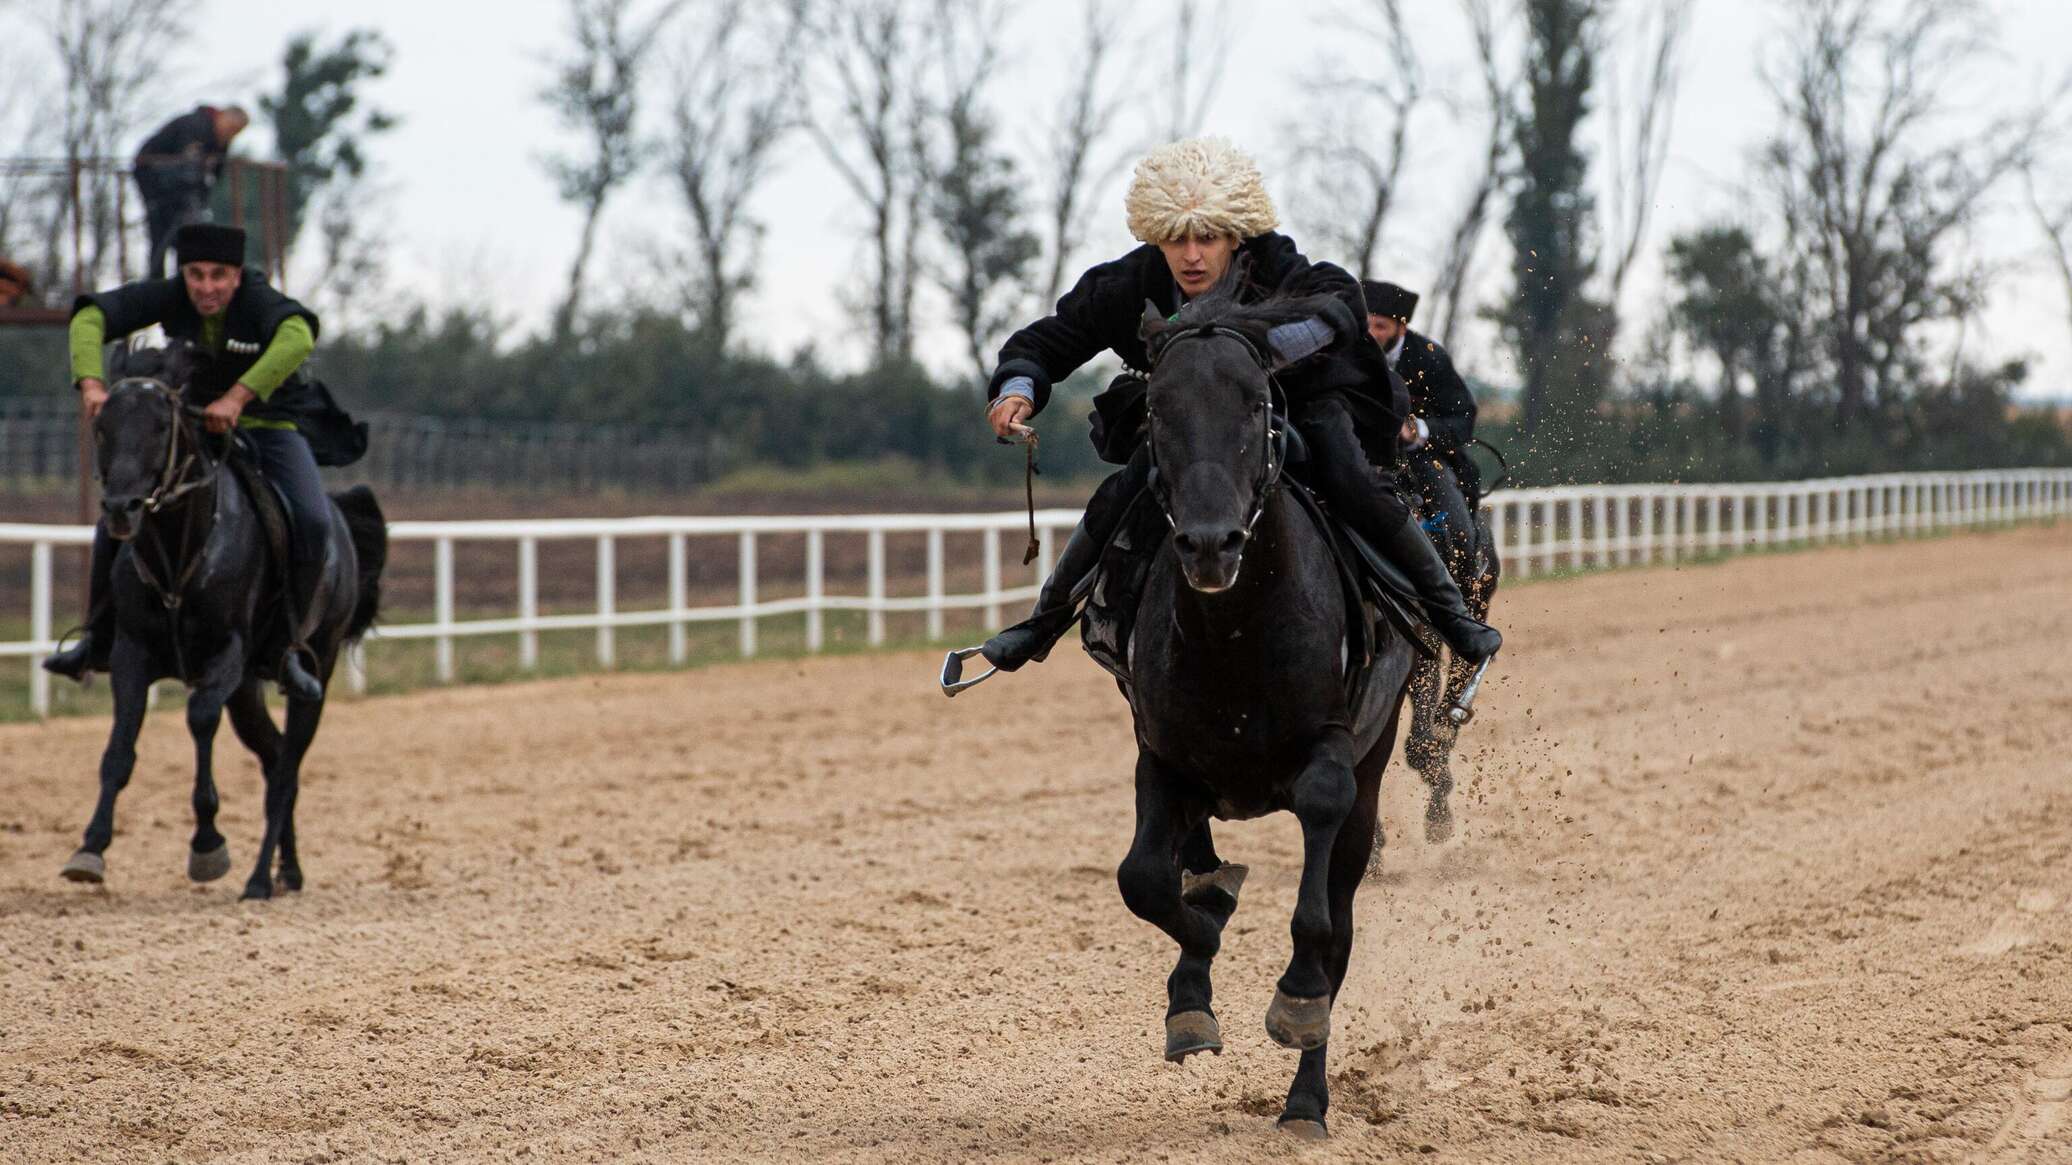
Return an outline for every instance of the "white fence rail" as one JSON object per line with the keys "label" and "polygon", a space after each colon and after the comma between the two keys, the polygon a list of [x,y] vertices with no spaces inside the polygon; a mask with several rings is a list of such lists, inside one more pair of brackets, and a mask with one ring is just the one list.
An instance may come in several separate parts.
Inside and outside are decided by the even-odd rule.
{"label": "white fence rail", "polygon": [[[391,541],[432,543],[434,616],[432,622],[379,626],[372,640],[431,639],[440,681],[455,678],[455,640],[475,636],[516,636],[521,668],[538,666],[538,636],[542,631],[594,630],[597,662],[612,667],[617,628],[666,626],[671,663],[687,659],[689,624],[719,621],[737,622],[740,655],[756,654],[759,619],[803,614],[807,651],[822,649],[826,611],[865,611],[869,644],[885,642],[887,613],[924,612],[929,638],[940,638],[946,610],[983,609],[985,625],[998,627],[1012,606],[1030,601],[1052,562],[1056,539],[1078,520],[1076,510],[1039,510],[1040,554],[1018,586],[1003,584],[1002,535],[1017,549],[1028,518],[1022,513],[725,518],[687,517],[393,523]],[[1881,475],[1781,483],[1585,486],[1504,491],[1485,503],[1508,577],[1522,578],[1557,570],[1643,564],[1793,545],[1907,536],[2072,515],[2072,469],[2030,469]],[[47,714],[51,688],[36,660],[53,648],[53,559],[56,547],[90,544],[88,527],[0,524],[0,543],[31,546],[29,639],[0,643],[0,657],[26,657],[32,710]],[[517,609],[510,618],[457,619],[454,545],[464,542],[508,543],[515,548]],[[539,611],[538,545],[547,540],[588,540],[595,544],[596,604],[591,613],[542,615]],[[623,612],[616,601],[617,545],[627,539],[667,540],[667,605]],[[688,606],[688,541],[692,538],[732,538],[738,560],[738,601],[723,606]],[[794,598],[759,598],[758,551],[767,539],[803,539],[805,593]],[[887,593],[886,538],[896,533],[926,536],[926,590],[906,596]],[[827,593],[825,540],[830,535],[860,535],[867,540],[865,594]],[[946,593],[945,535],[962,532],[981,535],[981,591]],[[346,677],[355,692],[366,688],[364,659],[352,659]]]}

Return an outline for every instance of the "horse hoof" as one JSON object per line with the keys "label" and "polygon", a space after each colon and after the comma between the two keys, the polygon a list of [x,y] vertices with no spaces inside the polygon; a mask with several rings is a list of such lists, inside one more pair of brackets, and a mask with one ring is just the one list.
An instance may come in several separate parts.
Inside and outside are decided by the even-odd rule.
{"label": "horse hoof", "polygon": [[213,850],[205,853],[190,850],[188,861],[188,876],[193,882],[202,883],[220,879],[230,871],[232,864],[226,840]]}
{"label": "horse hoof", "polygon": [[292,871],[284,869],[280,873],[279,879],[281,888],[286,892],[299,893],[303,888],[303,879],[299,870]]}
{"label": "horse hoof", "polygon": [[1169,1016],[1166,1020],[1166,1039],[1164,1057],[1168,1063],[1182,1063],[1190,1055],[1205,1052],[1220,1054],[1223,1048],[1218,1022],[1212,1013],[1205,1011],[1190,1011]]}
{"label": "horse hoof", "polygon": [[1297,1140],[1305,1142],[1321,1142],[1329,1139],[1329,1133],[1324,1121],[1301,1118],[1283,1118],[1278,1123],[1277,1128]]}
{"label": "horse hoof", "polygon": [[1234,904],[1238,897],[1240,889],[1248,873],[1248,867],[1242,864],[1224,862],[1216,869],[1203,874],[1182,872],[1182,896],[1184,901],[1194,905],[1205,905],[1204,900],[1213,892],[1219,890],[1228,895]]}
{"label": "horse hoof", "polygon": [[1453,837],[1455,825],[1451,810],[1442,806],[1435,811],[1428,811],[1425,822],[1425,836],[1429,844],[1438,844],[1446,842]]}
{"label": "horse hoof", "polygon": [[245,901],[256,900],[269,900],[273,895],[273,888],[270,882],[263,882],[255,880],[248,882],[239,899]]}
{"label": "horse hoof", "polygon": [[1330,996],[1307,998],[1291,997],[1277,989],[1267,1012],[1265,1022],[1268,1035],[1280,1046],[1293,1050],[1308,1051],[1323,1047],[1328,1042],[1332,1001]]}
{"label": "horse hoof", "polygon": [[70,881],[84,883],[101,884],[105,879],[105,863],[102,855],[83,850],[75,852],[61,869],[61,876]]}

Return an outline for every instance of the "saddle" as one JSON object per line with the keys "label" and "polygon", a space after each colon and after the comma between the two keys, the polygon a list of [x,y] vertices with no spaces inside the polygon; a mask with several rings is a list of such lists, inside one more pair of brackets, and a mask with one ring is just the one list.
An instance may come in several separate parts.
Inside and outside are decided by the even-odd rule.
{"label": "saddle", "polygon": [[[1436,634],[1425,620],[1414,588],[1398,568],[1332,515],[1298,471],[1303,451],[1292,425],[1281,426],[1289,438],[1289,475],[1282,480],[1284,489],[1323,534],[1331,553],[1350,619],[1346,646],[1348,696],[1356,700],[1380,642],[1382,621],[1394,626],[1423,654],[1436,655]],[[1143,587],[1168,524],[1147,487],[1128,503],[1123,518],[1100,555],[1098,566],[1074,595],[1084,600],[1081,616],[1081,641],[1089,655],[1127,690],[1130,684],[1129,646]]]}

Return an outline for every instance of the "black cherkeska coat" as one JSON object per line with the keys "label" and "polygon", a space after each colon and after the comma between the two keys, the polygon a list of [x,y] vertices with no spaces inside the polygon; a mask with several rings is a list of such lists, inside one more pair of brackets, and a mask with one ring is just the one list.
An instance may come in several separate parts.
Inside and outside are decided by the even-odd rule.
{"label": "black cherkeska coat", "polygon": [[174,175],[197,184],[206,185],[215,182],[227,154],[227,148],[217,138],[214,121],[217,110],[210,106],[202,106],[163,125],[140,146],[137,158],[138,168],[153,175]]}
{"label": "black cherkeska coat", "polygon": [[[1240,302],[1254,302],[1274,294],[1334,296],[1337,301],[1324,319],[1338,340],[1322,352],[1285,370],[1279,379],[1292,407],[1328,393],[1340,393],[1350,406],[1369,457],[1384,464],[1393,459],[1396,433],[1410,407],[1400,384],[1389,374],[1382,353],[1365,330],[1366,307],[1358,281],[1334,264],[1309,262],[1287,236],[1271,232],[1243,241],[1233,262],[1245,274],[1237,292]],[[1147,371],[1150,360],[1138,332],[1147,301],[1168,317],[1181,307],[1181,297],[1160,248],[1146,243],[1116,260],[1093,267],[1058,302],[1055,313],[1015,332],[1001,348],[998,366],[986,389],[989,404],[1007,380],[1023,375],[1034,381],[1037,412],[1047,405],[1053,386],[1104,350],[1114,353],[1127,367]],[[1091,437],[1104,459],[1117,464],[1127,461],[1139,439],[1143,415],[1143,380],[1125,376],[1095,398]]]}
{"label": "black cherkeska coat", "polygon": [[1477,413],[1477,404],[1446,350],[1435,341],[1411,329],[1406,334],[1395,368],[1407,391],[1411,415],[1423,418],[1430,432],[1430,444],[1455,470],[1465,495],[1473,499],[1479,493],[1480,473],[1467,451]]}

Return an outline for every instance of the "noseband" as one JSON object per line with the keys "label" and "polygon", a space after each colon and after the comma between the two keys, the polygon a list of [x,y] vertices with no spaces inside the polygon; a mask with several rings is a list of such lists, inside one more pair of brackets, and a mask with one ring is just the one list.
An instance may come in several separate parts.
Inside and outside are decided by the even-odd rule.
{"label": "noseband", "polygon": [[[1286,454],[1285,433],[1274,425],[1276,413],[1274,404],[1283,397],[1266,356],[1248,336],[1234,328],[1215,323],[1191,328],[1174,336],[1159,348],[1159,362],[1172,346],[1191,340],[1231,339],[1242,345],[1255,365],[1267,376],[1268,402],[1262,413],[1261,424],[1265,456],[1259,476],[1254,482],[1252,501],[1240,530],[1243,537],[1248,540],[1285,468]],[[1163,475],[1154,471],[1149,492],[1172,528],[1178,529]],[[1146,443],[1152,469],[1158,470],[1157,443],[1152,433]],[[1147,421],[1155,426],[1155,415],[1149,407],[1147,390]]]}

